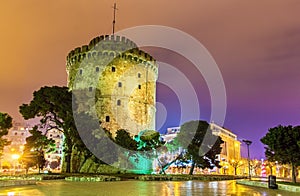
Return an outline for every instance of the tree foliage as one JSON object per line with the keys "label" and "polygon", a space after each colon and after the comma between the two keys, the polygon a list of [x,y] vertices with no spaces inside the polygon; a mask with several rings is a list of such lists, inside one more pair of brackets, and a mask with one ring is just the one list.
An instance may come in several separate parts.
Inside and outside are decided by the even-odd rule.
{"label": "tree foliage", "polygon": [[64,136],[64,154],[65,172],[71,172],[71,165],[72,153],[74,149],[84,146],[77,131],[74,120],[73,116],[72,107],[72,94],[67,87],[57,87],[59,86],[47,87],[48,86],[40,88],[42,89],[34,92],[32,101],[28,104],[24,104],[20,106],[20,112],[26,120],[29,119],[38,117],[40,120],[39,128],[47,130],[54,128],[59,130],[63,132]]}
{"label": "tree foliage", "polygon": [[1,113],[0,111],[0,158],[1,158],[3,150],[3,149],[5,146],[10,144],[10,142],[6,139],[2,137],[6,135],[7,135],[9,130],[12,126],[12,117],[6,113]]}
{"label": "tree foliage", "polygon": [[300,126],[292,127],[294,126],[288,125],[290,126],[285,126],[279,125],[279,126],[272,128],[269,129],[267,134],[262,138],[261,137],[261,142],[266,145],[265,150],[265,154],[269,161],[277,161],[282,164],[291,164],[292,168],[292,178],[293,182],[296,182],[296,167],[300,165],[300,146],[298,145],[300,140]]}
{"label": "tree foliage", "polygon": [[[100,129],[100,123],[87,114],[83,113],[73,114],[73,108],[76,112],[75,103],[72,108],[72,94],[67,87],[60,87],[56,86],[50,87],[46,86],[37,91],[34,92],[32,101],[28,104],[24,104],[20,106],[20,112],[25,119],[40,118],[40,124],[38,125],[40,129],[49,130],[53,128],[60,130],[64,135],[64,155],[62,171],[67,173],[72,172],[79,172],[84,163],[91,157],[95,163],[103,163],[91,151],[98,153],[101,156],[106,156],[105,159],[110,163],[114,162],[116,157],[112,148],[108,149],[107,140],[104,139],[103,134],[106,134],[111,140],[112,136],[108,131]],[[91,144],[89,150],[85,144]],[[76,124],[74,119],[81,122]]]}
{"label": "tree foliage", "polygon": [[129,133],[128,131],[124,129],[119,129],[121,130],[117,130],[115,139],[115,143],[122,147],[127,149],[130,150],[136,151],[137,149],[137,143]]}
{"label": "tree foliage", "polygon": [[135,135],[135,140],[137,143],[137,149],[140,151],[146,151],[153,150],[157,149],[163,145],[165,143],[161,140],[160,139],[160,133],[154,130],[143,130],[145,131],[141,131],[136,137]]}
{"label": "tree foliage", "polygon": [[178,140],[179,145],[181,145],[185,150],[184,156],[180,159],[183,161],[192,161],[191,171],[190,169],[190,175],[192,175],[195,167],[206,168],[211,168],[211,169],[215,166],[220,167],[216,155],[220,154],[221,150],[221,144],[223,143],[222,139],[218,136],[213,135],[211,130],[209,128],[209,124],[205,121],[191,121],[185,123],[181,126],[180,131],[175,139]]}
{"label": "tree foliage", "polygon": [[101,128],[99,120],[94,118],[87,114],[80,112],[82,113],[74,114],[76,121],[80,121],[76,125],[77,130],[80,134],[80,139],[81,137],[80,143],[77,144],[76,147],[77,150],[83,152],[86,161],[89,157],[93,157],[94,162],[105,164],[111,164],[117,161],[116,149],[114,145],[110,145],[113,140],[112,134],[108,130]]}
{"label": "tree foliage", "polygon": [[54,151],[55,149],[55,141],[52,139],[48,139],[46,135],[45,135],[40,131],[39,131],[37,126],[36,126],[31,130],[28,132],[32,135],[26,138],[26,142],[23,154],[21,158],[21,160],[27,170],[31,167],[35,166],[39,169],[39,173],[44,167],[46,162],[45,157],[45,153],[49,153]]}
{"label": "tree foliage", "polygon": [[231,160],[227,163],[230,163],[228,164],[234,168],[234,175],[237,175],[237,168],[238,168],[244,165],[245,164],[241,161],[237,160]]}

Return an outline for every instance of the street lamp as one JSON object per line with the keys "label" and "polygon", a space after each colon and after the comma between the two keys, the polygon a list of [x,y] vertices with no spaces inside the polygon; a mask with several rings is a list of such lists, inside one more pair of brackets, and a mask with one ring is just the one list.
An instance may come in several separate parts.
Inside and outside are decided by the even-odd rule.
{"label": "street lamp", "polygon": [[249,181],[251,178],[250,163],[250,154],[249,147],[252,143],[252,141],[248,140],[241,140],[247,145],[248,155],[248,163],[249,177]]}
{"label": "street lamp", "polygon": [[16,163],[17,161],[20,157],[20,155],[16,154],[12,154],[12,158],[14,162],[14,176],[16,173]]}

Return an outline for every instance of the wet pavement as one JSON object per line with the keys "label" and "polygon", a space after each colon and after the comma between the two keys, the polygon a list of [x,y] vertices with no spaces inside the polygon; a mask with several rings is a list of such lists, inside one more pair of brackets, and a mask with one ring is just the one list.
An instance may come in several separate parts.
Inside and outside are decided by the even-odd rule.
{"label": "wet pavement", "polygon": [[187,196],[194,195],[201,195],[205,196],[214,195],[247,196],[269,196],[267,195],[276,196],[295,196],[300,194],[298,193],[254,187],[242,185],[238,185],[235,181],[215,181],[211,182],[195,181],[182,181],[178,182],[172,181],[146,181],[129,181],[107,182],[69,182],[61,180],[59,181],[41,181],[36,185],[32,185],[16,187],[4,187],[0,188],[0,195],[22,195],[37,196],[41,195],[50,196],[58,196],[89,195],[94,196],[98,195],[100,196],[104,195],[129,196],[158,195],[168,195],[172,196],[187,195]]}

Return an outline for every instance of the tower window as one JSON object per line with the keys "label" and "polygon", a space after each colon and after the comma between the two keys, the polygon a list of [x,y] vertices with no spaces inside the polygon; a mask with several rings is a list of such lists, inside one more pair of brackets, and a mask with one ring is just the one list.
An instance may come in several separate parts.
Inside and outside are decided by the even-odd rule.
{"label": "tower window", "polygon": [[14,135],[17,135],[17,132],[15,132]]}
{"label": "tower window", "polygon": [[83,71],[81,68],[79,71],[80,76],[81,74],[82,76]]}
{"label": "tower window", "polygon": [[118,82],[118,87],[122,87],[122,82]]}
{"label": "tower window", "polygon": [[99,72],[99,67],[96,67],[96,72]]}
{"label": "tower window", "polygon": [[104,121],[109,122],[110,122],[110,117],[108,116],[106,116],[106,120]]}
{"label": "tower window", "polygon": [[141,85],[138,85],[138,89],[141,89]]}
{"label": "tower window", "polygon": [[138,78],[141,78],[141,74],[139,72],[138,74]]}
{"label": "tower window", "polygon": [[116,70],[115,66],[114,68],[113,66],[111,70],[113,71],[111,72],[113,72],[117,71]]}
{"label": "tower window", "polygon": [[94,89],[92,87],[89,87],[89,92],[90,92]]}
{"label": "tower window", "polygon": [[120,106],[121,104],[121,100],[117,100],[117,105]]}

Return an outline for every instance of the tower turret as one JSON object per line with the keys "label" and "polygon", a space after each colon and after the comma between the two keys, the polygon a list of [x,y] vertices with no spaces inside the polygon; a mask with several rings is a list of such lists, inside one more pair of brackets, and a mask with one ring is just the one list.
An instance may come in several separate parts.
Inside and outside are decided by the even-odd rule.
{"label": "tower turret", "polygon": [[94,105],[98,117],[102,127],[110,131],[114,134],[118,129],[128,129],[132,135],[136,135],[139,131],[147,129],[155,130],[155,116],[156,82],[158,74],[158,67],[154,58],[150,55],[138,48],[136,44],[127,38],[113,35],[102,35],[91,40],[89,44],[81,47],[76,48],[68,54],[67,59],[68,87],[72,90],[83,90],[83,94],[76,97],[79,101],[77,112],[92,112]]}

